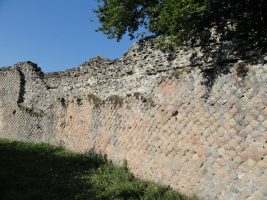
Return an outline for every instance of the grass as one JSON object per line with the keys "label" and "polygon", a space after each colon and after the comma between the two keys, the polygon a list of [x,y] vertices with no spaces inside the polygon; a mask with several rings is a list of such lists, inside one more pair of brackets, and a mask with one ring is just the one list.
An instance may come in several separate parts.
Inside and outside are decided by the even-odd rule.
{"label": "grass", "polygon": [[98,155],[91,153],[87,155],[76,154],[63,149],[45,144],[36,144],[17,142],[12,142],[5,140],[0,140],[0,200],[93,200],[170,200],[193,200],[198,198],[193,198],[185,197],[169,188],[160,186],[153,183],[145,182],[135,179],[126,166],[116,167]]}

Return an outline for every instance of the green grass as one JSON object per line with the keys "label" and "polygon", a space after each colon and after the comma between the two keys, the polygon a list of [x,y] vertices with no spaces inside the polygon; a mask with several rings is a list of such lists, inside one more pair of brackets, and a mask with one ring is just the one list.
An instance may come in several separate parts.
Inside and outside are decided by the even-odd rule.
{"label": "green grass", "polygon": [[178,193],[173,191],[166,187],[162,187],[153,183],[143,182],[134,178],[128,170],[126,166],[116,167],[101,157],[91,153],[87,155],[76,154],[63,149],[45,144],[34,144],[18,142],[12,142],[4,140],[0,140],[0,200],[124,200],[128,199],[135,200],[192,200],[198,198],[191,198],[185,197]]}

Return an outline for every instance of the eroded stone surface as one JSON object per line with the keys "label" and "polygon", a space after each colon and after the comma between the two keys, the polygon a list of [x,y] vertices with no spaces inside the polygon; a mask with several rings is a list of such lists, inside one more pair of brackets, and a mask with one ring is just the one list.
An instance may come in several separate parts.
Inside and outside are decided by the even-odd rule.
{"label": "eroded stone surface", "polygon": [[[267,78],[267,65],[259,58],[253,62],[236,60],[238,55],[226,45],[224,52],[211,53],[199,48],[191,49],[181,49],[175,53],[162,52],[155,49],[151,43],[136,44],[119,60],[110,60],[97,57],[83,64],[78,68],[63,72],[43,74],[37,66],[30,62],[24,62],[8,68],[0,68],[0,137],[16,140],[39,142],[45,142],[65,147],[78,152],[87,152],[92,150],[103,154],[116,163],[126,160],[131,171],[138,177],[166,184],[187,194],[196,194],[206,199],[267,199],[266,189],[267,177],[267,111],[267,92],[266,88]],[[93,94],[104,100],[113,95],[123,96],[123,104],[107,101],[102,104],[95,104],[91,96]]]}

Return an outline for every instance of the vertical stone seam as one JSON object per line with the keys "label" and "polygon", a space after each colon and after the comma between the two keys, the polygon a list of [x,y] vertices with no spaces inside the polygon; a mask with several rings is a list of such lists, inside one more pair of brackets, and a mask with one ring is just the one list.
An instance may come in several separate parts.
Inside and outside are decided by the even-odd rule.
{"label": "vertical stone seam", "polygon": [[25,90],[26,82],[25,76],[23,72],[22,72],[20,68],[18,68],[16,69],[19,75],[19,80],[20,78],[19,82],[20,80],[19,94],[17,102],[18,107],[21,107],[21,105],[24,101],[24,96],[26,92]]}

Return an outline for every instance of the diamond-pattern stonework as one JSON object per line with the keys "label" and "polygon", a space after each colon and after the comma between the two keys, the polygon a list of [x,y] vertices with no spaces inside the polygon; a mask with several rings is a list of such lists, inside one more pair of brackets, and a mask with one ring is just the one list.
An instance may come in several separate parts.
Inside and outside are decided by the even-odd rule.
{"label": "diamond-pattern stonework", "polygon": [[[116,164],[127,160],[129,168],[136,176],[146,180],[151,180],[164,184],[187,194],[195,194],[206,199],[249,199],[262,200],[267,199],[267,89],[267,65],[262,62],[258,64],[246,64],[248,71],[245,77],[240,77],[236,71],[235,63],[227,63],[230,67],[230,71],[217,76],[212,84],[208,83],[201,67],[196,67],[186,71],[178,76],[174,75],[176,69],[184,64],[187,57],[179,63],[182,53],[178,54],[176,59],[167,62],[167,53],[145,49],[141,50],[134,46],[121,60],[113,61],[97,58],[83,64],[80,68],[59,73],[43,74],[37,66],[30,62],[20,63],[12,67],[0,69],[0,137],[15,140],[38,142],[44,142],[62,146],[78,152],[88,152],[92,150],[105,155]],[[119,95],[122,101],[104,101],[99,103],[89,95],[94,94],[103,100],[112,95]],[[164,63],[161,68],[159,63]]]}

